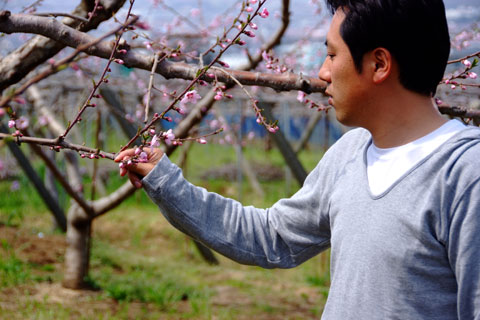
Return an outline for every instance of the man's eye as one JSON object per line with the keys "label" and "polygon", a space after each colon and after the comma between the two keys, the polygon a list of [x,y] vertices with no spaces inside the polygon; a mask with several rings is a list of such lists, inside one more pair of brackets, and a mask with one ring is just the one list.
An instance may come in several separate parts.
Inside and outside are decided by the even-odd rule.
{"label": "man's eye", "polygon": [[333,54],[327,54],[327,58],[328,57],[331,59],[333,59],[335,55]]}

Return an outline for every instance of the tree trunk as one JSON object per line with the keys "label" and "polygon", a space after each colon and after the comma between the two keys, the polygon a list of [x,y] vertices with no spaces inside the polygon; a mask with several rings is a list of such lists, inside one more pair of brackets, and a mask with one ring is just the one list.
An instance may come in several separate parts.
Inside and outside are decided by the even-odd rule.
{"label": "tree trunk", "polygon": [[79,289],[88,287],[85,281],[89,270],[90,245],[91,239],[91,231],[92,219],[75,203],[73,203],[68,213],[67,221],[68,221],[66,237],[67,241],[67,247],[65,255],[65,269],[63,283],[64,288]]}

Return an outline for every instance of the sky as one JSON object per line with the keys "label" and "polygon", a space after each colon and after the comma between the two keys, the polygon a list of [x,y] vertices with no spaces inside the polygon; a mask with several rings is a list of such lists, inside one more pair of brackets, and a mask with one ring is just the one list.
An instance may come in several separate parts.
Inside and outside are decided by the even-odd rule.
{"label": "sky", "polygon": [[[291,0],[291,23],[288,29],[283,45],[279,50],[280,54],[292,49],[309,51],[311,60],[321,60],[323,40],[328,28],[329,15],[324,9],[321,15],[315,14],[319,3],[323,4],[323,0]],[[210,23],[219,17],[231,19],[221,23],[216,35],[220,33],[226,23],[233,20],[233,16],[238,10],[234,9],[227,13],[225,3],[233,4],[241,1],[209,0],[162,0],[168,5],[189,18],[195,24],[200,25],[204,22]],[[480,28],[480,0],[444,0],[452,38],[463,30],[470,30],[475,23]],[[149,23],[153,29],[165,32],[170,24],[171,28],[174,17],[171,12],[154,4],[160,0],[136,0],[133,12],[140,15],[142,21]],[[265,5],[272,15],[267,19],[255,18],[259,27],[256,39],[246,39],[250,47],[260,46],[262,39],[266,39],[280,25],[279,14],[281,0],[267,0]],[[70,12],[80,0],[43,0],[36,12]],[[18,12],[27,5],[31,4],[34,0],[0,0],[0,8]],[[226,57],[229,62],[241,64],[239,51],[231,51]],[[173,27],[173,31],[199,32],[197,30],[184,23],[182,27]],[[295,42],[307,34],[311,42],[300,48]],[[471,53],[475,50],[480,50],[480,39],[477,39],[466,51]],[[2,45],[0,54],[3,55],[12,48]],[[202,8],[201,15],[194,15],[193,9]],[[465,53],[463,50],[458,52],[452,52],[452,58]],[[118,16],[125,15],[128,1]],[[308,66],[308,61],[304,61],[307,70],[318,66]],[[101,28],[108,28],[108,23]],[[215,41],[215,36],[213,36],[211,41]]]}

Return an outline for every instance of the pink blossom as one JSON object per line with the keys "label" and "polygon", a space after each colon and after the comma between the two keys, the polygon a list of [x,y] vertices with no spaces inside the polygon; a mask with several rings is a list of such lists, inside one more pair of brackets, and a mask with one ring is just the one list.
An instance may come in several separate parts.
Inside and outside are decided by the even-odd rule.
{"label": "pink blossom", "polygon": [[252,22],[250,22],[249,25],[253,30],[257,30],[258,28],[256,24]]}
{"label": "pink blossom", "polygon": [[305,101],[306,94],[304,92],[300,91],[299,91],[297,96],[297,100],[302,103]]}
{"label": "pink blossom", "polygon": [[89,158],[91,159],[95,159],[95,155],[94,154],[90,154]]}
{"label": "pink blossom", "polygon": [[217,91],[216,96],[215,94],[214,99],[218,101],[222,99],[223,97],[223,95],[221,91]]}
{"label": "pink blossom", "polygon": [[172,133],[172,129],[170,129],[166,132],[163,132],[162,135],[165,139],[166,140],[174,140],[175,138],[175,136],[173,132]]}
{"label": "pink blossom", "polygon": [[142,149],[137,147],[135,150],[134,154],[137,155],[139,155],[142,151]]}
{"label": "pink blossom", "polygon": [[457,87],[455,85],[451,85],[451,89],[455,89]]}
{"label": "pink blossom", "polygon": [[11,128],[15,127],[15,120],[9,120],[8,123],[8,127]]}
{"label": "pink blossom", "polygon": [[200,139],[197,139],[198,143],[202,144],[206,144],[207,143],[206,139],[202,138],[198,138]]}
{"label": "pink blossom", "polygon": [[190,15],[193,17],[199,16],[201,12],[200,9],[196,8],[192,8],[190,11]]}
{"label": "pink blossom", "polygon": [[258,0],[250,0],[250,2],[249,0],[250,4],[256,4]]}
{"label": "pink blossom", "polygon": [[247,35],[249,37],[253,37],[251,38],[255,37],[255,34],[251,31],[245,30],[244,32],[246,36]]}
{"label": "pink blossom", "polygon": [[23,105],[24,104],[26,103],[25,99],[21,97],[18,97],[18,96],[13,99],[13,100],[18,103]]}
{"label": "pink blossom", "polygon": [[125,164],[122,162],[119,163],[119,168],[121,169],[125,167]]}
{"label": "pink blossom", "polygon": [[131,123],[133,123],[135,120],[131,114],[127,113],[125,116],[125,119]]}
{"label": "pink blossom", "polygon": [[225,68],[229,68],[231,66],[227,63],[219,60],[217,62],[222,66]]}
{"label": "pink blossom", "polygon": [[264,52],[263,50],[262,54],[262,58],[267,61],[270,60],[270,57],[265,50]]}
{"label": "pink blossom", "polygon": [[152,43],[148,41],[147,41],[143,42],[143,43],[147,49],[152,50],[153,50],[152,47]]}
{"label": "pink blossom", "polygon": [[462,62],[467,68],[470,67],[471,67],[472,63],[468,60],[464,59],[466,60],[463,60]]}
{"label": "pink blossom", "polygon": [[260,117],[256,119],[256,122],[259,124],[263,123],[262,122],[262,120]]}
{"label": "pink blossom", "polygon": [[147,22],[141,21],[137,21],[135,24],[135,26],[141,29],[145,30],[149,30],[151,28],[149,24]]}
{"label": "pink blossom", "polygon": [[245,8],[245,11],[249,13],[253,11],[253,8],[249,6]]}
{"label": "pink blossom", "polygon": [[194,104],[197,103],[198,99],[201,99],[201,97],[197,92],[196,90],[190,90],[192,91],[188,91],[184,96],[181,101],[182,104],[184,104],[188,102],[190,102]]}
{"label": "pink blossom", "polygon": [[241,46],[245,45],[247,43],[244,41],[239,39],[238,41],[237,39],[237,44]]}
{"label": "pink blossom", "polygon": [[160,144],[158,140],[158,136],[156,135],[155,134],[152,138],[152,139],[150,143],[150,144],[152,148],[154,147],[158,147]]}
{"label": "pink blossom", "polygon": [[121,59],[114,59],[114,63],[115,62],[122,65],[124,64],[124,61]]}
{"label": "pink blossom", "polygon": [[139,156],[138,159],[139,162],[144,163],[148,162],[148,157],[147,153],[142,151]]}
{"label": "pink blossom", "polygon": [[445,79],[445,84],[449,84],[450,82],[450,80],[448,78],[446,81]]}
{"label": "pink blossom", "polygon": [[38,123],[42,126],[44,126],[48,124],[49,122],[49,118],[47,116],[43,116],[43,115],[39,117]]}
{"label": "pink blossom", "polygon": [[274,133],[278,131],[279,127],[269,127],[268,130],[270,133]]}
{"label": "pink blossom", "polygon": [[149,129],[148,133],[152,136],[155,135],[155,129],[151,128],[153,129]]}
{"label": "pink blossom", "polygon": [[469,72],[468,74],[469,78],[474,79],[478,78],[477,77],[477,74],[474,72]]}
{"label": "pink blossom", "polygon": [[182,115],[185,115],[186,112],[184,108],[180,107],[178,107],[177,110],[178,113]]}
{"label": "pink blossom", "polygon": [[263,18],[267,18],[269,15],[269,13],[267,9],[265,7],[260,14],[261,17]]}

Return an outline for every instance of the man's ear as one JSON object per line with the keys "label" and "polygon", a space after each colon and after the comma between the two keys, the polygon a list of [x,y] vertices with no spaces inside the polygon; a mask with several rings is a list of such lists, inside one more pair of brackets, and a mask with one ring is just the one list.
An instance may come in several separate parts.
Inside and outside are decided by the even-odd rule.
{"label": "man's ear", "polygon": [[369,55],[370,60],[369,62],[372,73],[372,80],[374,84],[379,84],[385,81],[390,75],[392,71],[393,63],[393,58],[391,54],[387,49],[379,47],[371,51]]}

